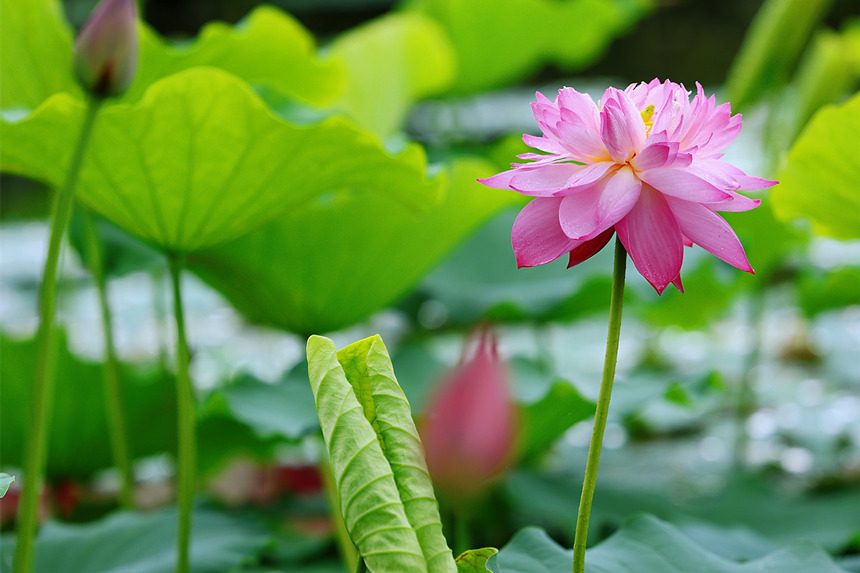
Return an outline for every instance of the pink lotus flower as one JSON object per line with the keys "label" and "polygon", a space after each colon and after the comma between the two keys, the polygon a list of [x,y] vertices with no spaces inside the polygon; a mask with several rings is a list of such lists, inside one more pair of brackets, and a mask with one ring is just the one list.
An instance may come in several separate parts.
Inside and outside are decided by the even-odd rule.
{"label": "pink lotus flower", "polygon": [[510,394],[507,371],[497,355],[495,338],[489,329],[483,329],[469,341],[470,353],[442,384],[427,406],[420,432],[425,451],[427,465],[435,485],[441,490],[460,498],[470,497],[502,472],[512,458],[518,431],[516,411]]}
{"label": "pink lotus flower", "polygon": [[136,9],[134,0],[103,0],[96,7],[81,30],[75,42],[75,68],[78,79],[85,89],[97,97],[117,96],[125,92],[132,80],[136,69],[138,44],[136,24]]}
{"label": "pink lotus flower", "polygon": [[754,273],[737,236],[718,211],[747,211],[761,204],[740,194],[736,191],[767,188],[778,182],[751,176],[721,160],[721,150],[734,140],[742,126],[741,115],[732,115],[728,102],[715,107],[715,97],[706,98],[700,85],[691,102],[683,85],[656,79],[647,84],[633,84],[623,91],[609,87],[597,106],[589,96],[564,87],[553,102],[539,93],[532,108],[543,136],[524,135],[524,143],[548,154],[529,153],[518,156],[530,163],[512,164],[513,169],[479,181],[493,188],[510,189],[535,197],[521,212],[513,225],[512,244],[519,267],[546,264],[569,252],[569,267],[580,263],[603,249],[615,231],[640,272],[660,294],[670,282],[683,291],[680,275],[684,245],[696,244],[728,263],[744,271]]}

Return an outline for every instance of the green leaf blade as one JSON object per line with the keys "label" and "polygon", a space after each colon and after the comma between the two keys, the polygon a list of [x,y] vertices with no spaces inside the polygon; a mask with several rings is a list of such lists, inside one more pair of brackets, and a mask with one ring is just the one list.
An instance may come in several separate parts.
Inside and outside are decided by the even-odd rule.
{"label": "green leaf blade", "polygon": [[5,473],[0,473],[0,498],[4,497],[8,491],[11,485],[15,481],[15,477]]}
{"label": "green leaf blade", "polygon": [[377,335],[350,345],[338,352],[338,359],[354,388],[359,387],[370,391],[369,395],[364,395],[362,400],[372,401],[372,407],[364,409],[378,435],[395,480],[410,525],[416,533],[430,573],[456,573],[456,567],[452,554],[443,534],[438,505],[424,457],[419,435],[413,421],[409,404],[395,377],[392,364],[382,339]]}
{"label": "green leaf blade", "polygon": [[416,535],[407,519],[391,469],[384,455],[375,431],[365,417],[363,408],[356,397],[340,363],[332,340],[313,335],[308,342],[309,377],[316,401],[320,421],[327,446],[346,526],[369,570],[374,573],[411,571],[427,573],[427,566]]}
{"label": "green leaf blade", "polygon": [[[79,199],[121,227],[165,251],[190,252],[237,237],[287,211],[337,189],[378,185],[374,170],[385,170],[414,186],[412,195],[401,194],[408,205],[422,205],[437,200],[439,187],[424,183],[426,164],[422,150],[410,146],[394,158],[376,138],[341,117],[331,117],[316,125],[298,126],[275,116],[245,82],[216,68],[195,68],[169,77],[154,84],[139,103],[108,106],[98,116],[78,186]],[[57,185],[63,178],[85,105],[66,94],[58,94],[21,122],[4,121],[0,127],[3,143],[2,169]]]}
{"label": "green leaf blade", "polygon": [[860,148],[860,93],[841,105],[823,107],[812,119],[795,143],[788,155],[786,166],[777,176],[781,183],[771,191],[771,202],[777,216],[785,220],[800,217],[809,218],[814,233],[841,239],[860,239],[860,196],[857,192],[857,183],[860,179],[860,163],[856,158],[856,150]]}

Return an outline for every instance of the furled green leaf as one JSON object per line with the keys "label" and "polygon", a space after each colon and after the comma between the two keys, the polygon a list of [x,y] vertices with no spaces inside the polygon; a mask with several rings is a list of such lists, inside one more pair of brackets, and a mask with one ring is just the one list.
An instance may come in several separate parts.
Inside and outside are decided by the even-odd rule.
{"label": "furled green leaf", "polygon": [[0,40],[0,109],[19,108],[34,109],[52,94],[62,92],[80,93],[73,74],[72,51],[72,34],[65,22],[62,11],[62,3],[58,0],[0,0],[0,18],[3,28]]}
{"label": "furled green leaf", "polygon": [[5,473],[0,473],[0,498],[4,497],[9,489],[12,483],[15,481],[15,477]]}
{"label": "furled green leaf", "polygon": [[141,26],[139,66],[133,83],[122,100],[131,102],[141,98],[149,86],[160,79],[196,66],[217,67],[237,76],[253,85],[272,89],[308,104],[323,105],[332,103],[343,91],[346,80],[342,64],[334,59],[318,59],[313,36],[292,17],[274,7],[260,6],[234,27],[221,23],[211,23],[204,27],[194,43],[175,46],[167,43],[148,27]]}
{"label": "furled green leaf", "polygon": [[487,561],[490,557],[498,553],[498,549],[491,547],[469,550],[456,557],[457,573],[486,573],[487,569],[486,567]]}
{"label": "furled green leaf", "polygon": [[810,36],[815,27],[827,13],[834,0],[767,0],[759,11],[747,34],[743,45],[728,74],[726,88],[734,110],[740,111],[759,100],[763,95],[780,89],[786,82]]}
{"label": "furled green leaf", "polygon": [[383,136],[399,130],[412,102],[427,96],[436,94],[449,87],[454,78],[456,62],[452,47],[444,32],[434,20],[417,13],[402,13],[388,15],[347,32],[337,38],[331,47],[331,54],[345,63],[349,80],[346,92],[335,105],[353,118],[361,125]]}
{"label": "furled green leaf", "polygon": [[483,187],[474,179],[492,174],[492,168],[481,159],[461,159],[452,165],[448,178],[450,186],[443,202],[423,213],[417,213],[380,195],[381,187],[389,187],[386,192],[407,195],[416,193],[417,185],[424,184],[421,194],[428,195],[434,190],[426,184],[377,171],[378,180],[369,182],[364,189],[337,195],[326,201],[307,202],[303,207],[286,213],[270,224],[235,241],[194,255],[189,260],[190,268],[229,299],[233,305],[252,320],[302,333],[331,331],[357,322],[400,297],[425,273],[466,236],[514,198],[515,194],[507,194]]}
{"label": "furled green leaf", "polygon": [[[98,470],[111,467],[113,463],[105,414],[102,370],[99,364],[82,361],[70,354],[63,337],[58,341],[57,378],[51,422],[52,431],[47,459],[47,476],[65,479],[87,479]],[[135,459],[168,451],[175,447],[175,402],[172,381],[160,372],[135,371],[125,365],[121,370],[122,396],[129,432],[130,453]],[[0,403],[0,457],[3,467],[20,466],[30,426],[31,393],[36,352],[35,339],[13,341],[2,335],[0,339],[0,378],[2,382],[2,399]]]}
{"label": "furled green leaf", "polygon": [[[77,188],[79,199],[125,229],[168,251],[188,252],[234,238],[287,211],[336,190],[372,187],[380,195],[394,195],[418,207],[434,200],[438,189],[425,183],[424,157],[420,149],[411,146],[394,158],[383,149],[379,141],[341,117],[332,117],[316,125],[299,127],[275,116],[244,82],[223,71],[212,68],[195,68],[158,81],[138,104],[108,106],[98,115]],[[24,121],[2,124],[3,149],[2,169],[57,184],[65,173],[84,110],[83,102],[63,94],[54,96]]]}
{"label": "furled green leaf", "polygon": [[654,4],[649,0],[572,0],[548,2],[543,0],[471,0],[464,2],[454,0],[414,0],[411,7],[438,20],[451,38],[457,55],[458,73],[454,92],[465,93],[501,86],[526,76],[549,62],[567,69],[581,68],[595,61],[607,47],[612,39],[625,31]]}
{"label": "furled green leaf", "polygon": [[857,151],[860,147],[860,93],[848,101],[840,105],[824,107],[815,115],[789,152],[786,165],[779,174],[780,184],[771,191],[772,205],[778,216],[783,219],[802,217],[810,219],[815,234],[826,235],[841,239],[860,239],[860,195],[857,191],[860,178],[860,164],[857,160]]}
{"label": "furled green leaf", "polygon": [[563,380],[556,380],[545,395],[538,401],[521,407],[521,434],[519,447],[522,457],[527,458],[538,456],[546,452],[564,432],[577,423],[593,416],[596,409],[596,404],[582,396],[573,385]]}
{"label": "furled green leaf", "polygon": [[[49,522],[41,529],[36,545],[36,555],[33,573],[56,573],[60,571],[79,573],[169,573],[175,570],[177,517],[175,507],[153,513],[115,513],[95,522],[84,524],[68,524]],[[211,509],[198,508],[194,510],[190,550],[191,573],[222,573],[235,570],[240,564],[255,561],[267,542],[268,534],[256,521],[229,516]],[[13,554],[14,535],[5,535],[0,544],[0,562],[4,571],[11,570],[10,560]]]}
{"label": "furled green leaf", "polygon": [[[842,573],[826,553],[812,543],[798,542],[753,561],[738,563],[720,557],[693,543],[674,527],[651,516],[643,515],[630,520],[612,537],[586,552],[586,560],[589,573],[687,573],[693,571],[700,573],[783,573],[789,571],[793,573]],[[488,562],[488,568],[495,573],[566,573],[571,570],[573,552],[558,546],[542,529],[526,528],[516,535],[513,540]]]}
{"label": "furled green leaf", "polygon": [[341,502],[341,509],[348,530],[370,572],[426,571],[430,573],[456,571],[456,566],[444,538],[437,504],[408,402],[396,381],[391,363],[382,340],[377,336],[362,340],[336,352],[333,341],[314,335],[308,342],[309,377]]}

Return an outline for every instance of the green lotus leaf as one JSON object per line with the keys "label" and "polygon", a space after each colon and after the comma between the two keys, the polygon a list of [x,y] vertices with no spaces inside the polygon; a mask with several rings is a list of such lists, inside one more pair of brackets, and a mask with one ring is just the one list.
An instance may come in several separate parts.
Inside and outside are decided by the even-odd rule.
{"label": "green lotus leaf", "polygon": [[4,497],[8,491],[10,486],[15,481],[15,477],[5,473],[0,473],[0,498]]}
{"label": "green lotus leaf", "polygon": [[[65,335],[59,335],[56,364],[58,375],[51,420],[52,430],[46,469],[49,478],[66,479],[89,479],[95,472],[113,466],[103,394],[102,365],[80,360],[67,350]],[[160,372],[139,372],[123,364],[119,370],[124,410],[129,429],[129,450],[134,459],[172,451],[175,447],[175,401],[172,381]],[[0,335],[0,376],[3,396],[0,402],[0,461],[3,467],[20,467],[29,432],[32,391],[36,353],[36,339],[12,340]],[[164,423],[153,424],[154,418]],[[143,428],[147,431],[134,431]]]}
{"label": "green lotus leaf", "polygon": [[[339,195],[328,201],[307,202],[303,207],[285,213],[271,223],[233,242],[200,252],[189,258],[189,268],[228,298],[232,304],[251,320],[301,333],[327,332],[358,322],[399,298],[456,245],[499,210],[517,200],[516,194],[489,189],[476,182],[476,178],[492,175],[493,167],[481,159],[462,159],[454,162],[447,177],[450,186],[443,202],[421,214],[385,198],[373,185],[382,186],[381,178],[364,190]],[[418,184],[389,177],[384,179],[391,188],[388,192],[415,193]],[[234,280],[237,275],[245,278],[241,283]]]}
{"label": "green lotus leaf", "polygon": [[612,39],[624,32],[655,3],[650,0],[570,0],[549,2],[545,0],[470,0],[466,2],[455,0],[415,0],[408,6],[437,20],[444,28],[453,42],[458,62],[458,76],[453,92],[468,93],[505,85],[534,73],[543,65],[553,63],[570,70],[581,68],[593,62],[605,51]]}
{"label": "green lotus leaf", "polygon": [[771,191],[771,203],[778,217],[785,220],[800,217],[809,219],[814,233],[842,239],[860,239],[860,194],[856,191],[860,177],[860,164],[857,160],[857,151],[860,147],[860,93],[844,103],[837,106],[826,106],[814,115],[789,152],[785,166],[778,175],[780,184]]}
{"label": "green lotus leaf", "polygon": [[0,0],[0,18],[3,28],[0,40],[0,109],[19,108],[34,109],[52,94],[62,92],[80,93],[73,71],[72,34],[65,22],[60,0]]}
{"label": "green lotus leaf", "polygon": [[[844,573],[821,548],[809,542],[797,542],[761,558],[741,564],[718,556],[697,545],[674,527],[649,515],[642,515],[631,519],[614,535],[587,552],[586,557],[590,573],[716,573]],[[488,562],[488,569],[496,573],[568,573],[571,569],[573,552],[558,546],[542,529],[526,528],[517,534],[512,541]]]}
{"label": "green lotus leaf", "polygon": [[387,351],[380,337],[376,336],[359,341],[336,353],[333,341],[313,335],[308,342],[309,375],[346,526],[368,568],[371,573],[413,571],[454,573],[457,569],[444,537],[437,504],[408,402],[396,381]]}
{"label": "green lotus leaf", "polygon": [[455,559],[458,573],[484,573],[487,571],[486,564],[488,559],[492,556],[498,553],[498,549],[490,547],[471,550],[466,551]]}
{"label": "green lotus leaf", "polygon": [[[60,571],[79,573],[164,573],[175,569],[177,509],[169,508],[152,513],[119,512],[88,524],[68,524],[50,521],[42,527],[36,545],[36,557],[32,573],[56,573]],[[219,573],[238,570],[241,564],[254,561],[269,541],[269,534],[255,520],[233,517],[211,509],[198,508],[194,510],[190,549],[192,573]],[[5,535],[0,544],[0,565],[4,571],[12,570],[10,561],[14,552],[14,535]]]}
{"label": "green lotus leaf", "polygon": [[412,102],[427,96],[438,94],[450,86],[454,79],[456,63],[452,47],[443,30],[434,20],[417,13],[400,13],[385,16],[349,31],[338,37],[331,46],[331,55],[345,63],[349,80],[345,94],[335,105],[353,118],[361,125],[383,136],[399,130]]}
{"label": "green lotus leaf", "polygon": [[234,27],[219,22],[211,23],[204,27],[193,43],[180,45],[170,44],[145,25],[140,27],[140,47],[139,66],[133,82],[123,101],[137,101],[149,86],[160,79],[193,67],[202,66],[216,67],[232,73],[253,85],[272,89],[304,103],[320,106],[332,103],[344,90],[346,78],[342,64],[331,58],[321,59],[317,57],[313,36],[297,21],[289,15],[273,7],[260,6]]}
{"label": "green lotus leaf", "polygon": [[[341,96],[346,83],[344,65],[333,58],[318,58],[313,36],[290,16],[274,8],[264,6],[255,10],[234,27],[221,23],[212,23],[206,26],[195,41],[181,45],[169,44],[143,23],[139,26],[140,42],[137,72],[128,92],[123,97],[124,102],[138,101],[153,83],[170,75],[198,66],[212,66],[228,71],[254,85],[271,89],[304,103],[319,106],[330,104]],[[72,32],[64,18],[61,3],[56,0],[0,0],[0,18],[3,22],[3,33],[0,38],[0,82],[3,86],[0,109],[19,107],[33,110],[54,93],[65,92],[80,96],[81,91],[74,78]]]}
{"label": "green lotus leaf", "polygon": [[[387,153],[375,137],[341,117],[331,117],[316,125],[298,126],[273,115],[248,85],[229,73],[213,68],[193,68],[155,83],[140,102],[129,105],[109,105],[99,112],[80,175],[77,192],[78,199],[126,230],[166,251],[188,252],[233,239],[271,219],[335,190],[369,188],[418,208],[436,200],[438,189],[425,181],[425,159],[420,148],[411,145],[396,156]],[[66,94],[55,95],[22,121],[0,123],[4,143],[0,168],[57,185],[63,178],[84,112],[84,103]]]}

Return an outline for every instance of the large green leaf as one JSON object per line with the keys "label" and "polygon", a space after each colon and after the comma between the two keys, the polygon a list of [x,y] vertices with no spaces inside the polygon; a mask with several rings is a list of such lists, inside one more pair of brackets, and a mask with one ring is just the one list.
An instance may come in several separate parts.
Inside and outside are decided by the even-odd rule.
{"label": "large green leaf", "polygon": [[522,458],[533,458],[544,453],[573,425],[594,415],[596,408],[596,404],[582,396],[573,385],[563,380],[555,380],[546,395],[536,402],[522,406],[520,410],[521,422],[521,433],[519,447]]}
{"label": "large green leaf", "polygon": [[0,0],[0,18],[3,28],[0,40],[0,110],[18,107],[33,109],[54,93],[62,91],[80,93],[73,74],[72,34],[65,23],[62,12],[62,6],[59,0]]}
{"label": "large green leaf", "polygon": [[315,105],[330,104],[343,92],[346,80],[342,64],[334,59],[318,59],[313,36],[292,17],[274,7],[262,6],[253,11],[241,22],[234,27],[218,22],[206,25],[193,43],[175,46],[166,42],[146,26],[141,26],[139,65],[134,81],[122,100],[129,101],[140,99],[150,85],[160,79],[196,66],[212,66],[228,71],[253,85],[272,89],[303,102]]}
{"label": "large green leaf", "polygon": [[458,63],[458,73],[454,92],[465,93],[501,86],[525,77],[547,63],[555,63],[567,69],[581,68],[595,61],[607,47],[613,38],[621,34],[653,5],[652,0],[568,0],[564,1],[528,0],[414,0],[411,7],[438,20],[448,33],[454,45]]}
{"label": "large green leaf", "polygon": [[[330,104],[342,94],[346,81],[343,64],[335,59],[318,59],[312,35],[290,16],[272,7],[259,7],[235,27],[214,23],[207,25],[193,43],[176,46],[167,43],[143,23],[139,28],[140,42],[137,72],[128,92],[123,97],[123,101],[132,102],[140,99],[151,84],[169,75],[197,66],[211,66],[226,70],[254,85],[275,90],[289,97],[314,105]],[[33,109],[57,92],[81,93],[73,74],[72,32],[63,18],[61,3],[56,0],[0,0],[0,18],[3,22],[3,33],[0,37],[0,82],[3,86],[0,109],[15,107]]]}
{"label": "large green leaf", "polygon": [[408,402],[396,381],[391,363],[381,338],[375,336],[355,343],[336,353],[333,341],[314,335],[308,342],[309,375],[347,529],[371,572],[456,572],[456,565],[443,535],[437,504]]}
{"label": "large green leaf", "polygon": [[331,54],[345,63],[349,79],[348,87],[343,97],[336,103],[336,107],[346,112],[361,125],[382,135],[386,135],[400,129],[410,105],[415,100],[439,93],[453,82],[456,65],[452,47],[443,30],[434,20],[417,13],[388,15],[347,32],[337,38],[331,47]]}
{"label": "large green leaf", "polygon": [[772,205],[778,216],[784,219],[802,217],[810,219],[814,233],[842,239],[860,239],[860,194],[857,189],[860,178],[860,163],[857,159],[857,151],[860,147],[860,92],[848,101],[840,105],[823,107],[813,118],[797,140],[789,153],[786,164],[779,174],[780,184],[771,191]]}
{"label": "large green leaf", "polygon": [[[823,551],[812,543],[798,542],[759,559],[741,564],[720,557],[695,544],[675,528],[646,514],[632,519],[618,532],[609,539],[588,551],[585,555],[589,573],[736,573],[843,573]],[[516,535],[513,540],[488,562],[488,569],[496,573],[566,573],[571,570],[572,552],[560,547],[542,529],[526,528]]]}
{"label": "large green leaf", "polygon": [[[58,374],[51,420],[51,434],[47,462],[48,477],[87,479],[96,471],[113,466],[105,409],[102,369],[100,365],[79,360],[67,351],[64,336],[58,341],[57,370]],[[175,404],[172,382],[159,372],[141,372],[124,366],[121,370],[122,396],[129,433],[130,454],[136,458],[169,451],[175,446]],[[2,399],[0,403],[0,449],[3,467],[20,467],[30,426],[31,392],[36,354],[35,340],[13,341],[2,335],[0,339],[0,378],[2,382]]]}
{"label": "large green leaf", "polygon": [[[177,517],[175,507],[148,514],[124,512],[113,514],[96,522],[83,525],[73,525],[51,522],[44,525],[38,537],[33,573],[56,573],[60,571],[79,573],[170,573],[175,570]],[[222,573],[235,570],[242,563],[255,562],[268,540],[268,533],[256,522],[230,516],[210,509],[199,508],[194,511],[190,551],[191,573]],[[6,535],[0,545],[4,570],[11,570],[10,560],[13,554],[14,536]]]}
{"label": "large green leaf", "polygon": [[444,202],[423,213],[417,213],[380,195],[384,186],[391,193],[428,195],[432,190],[428,184],[393,175],[374,181],[363,189],[337,195],[326,201],[308,202],[301,208],[285,213],[275,221],[233,242],[196,254],[188,260],[190,268],[229,299],[231,303],[250,319],[301,333],[326,332],[355,323],[400,297],[425,273],[466,236],[514,198],[514,194],[505,194],[481,186],[474,179],[492,174],[492,168],[482,159],[461,159],[452,165],[448,178],[450,185]]}
{"label": "large green leaf", "polygon": [[487,571],[486,566],[487,560],[498,552],[497,548],[488,547],[474,550],[469,550],[463,553],[456,558],[457,569],[458,573],[483,573]]}
{"label": "large green leaf", "polygon": [[[381,195],[394,194],[414,205],[422,205],[435,199],[436,188],[425,183],[423,152],[411,146],[393,158],[374,137],[340,117],[332,117],[316,125],[299,127],[275,116],[244,82],[223,71],[212,68],[195,68],[169,77],[154,84],[140,103],[106,107],[98,116],[81,174],[77,191],[79,199],[125,229],[165,250],[187,252],[234,238],[287,211],[334,190],[371,187]],[[84,103],[62,93],[52,98],[23,121],[0,125],[3,142],[2,169],[57,185],[64,175],[84,111]]]}

